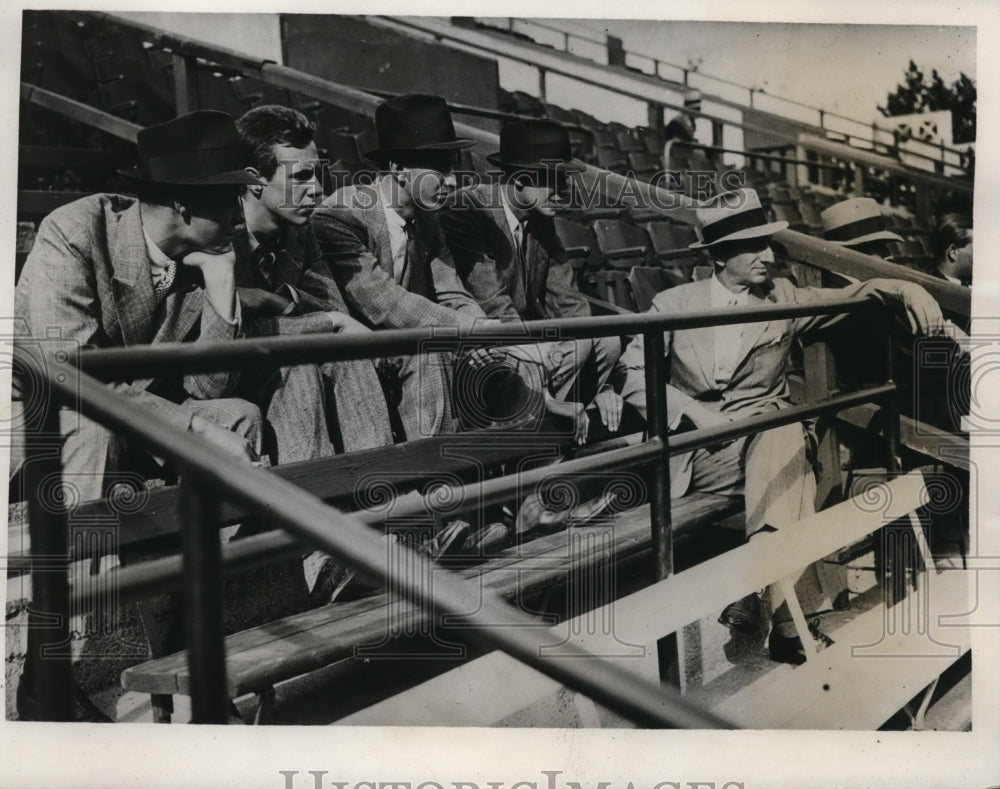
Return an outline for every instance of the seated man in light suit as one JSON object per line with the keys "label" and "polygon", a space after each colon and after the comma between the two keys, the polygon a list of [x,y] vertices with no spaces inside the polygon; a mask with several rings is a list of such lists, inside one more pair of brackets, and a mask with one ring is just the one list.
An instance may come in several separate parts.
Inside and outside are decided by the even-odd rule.
{"label": "seated man in light suit", "polygon": [[[657,294],[650,311],[669,315],[717,307],[819,302],[835,298],[870,297],[903,310],[913,333],[937,333],[943,321],[938,305],[921,286],[897,280],[875,279],[841,288],[798,288],[785,278],[769,279],[767,265],[773,258],[768,242],[771,235],[787,227],[785,222],[768,223],[755,190],[743,189],[719,195],[697,209],[702,239],[690,248],[707,250],[715,262],[715,275],[709,279],[681,285]],[[803,333],[834,324],[840,316],[814,316],[666,332],[665,337],[668,371],[666,422],[673,428],[706,428],[790,406],[786,369],[793,342]],[[706,448],[670,458],[671,495],[677,498],[691,491],[744,496],[747,538],[764,528],[784,528],[815,512],[816,483],[809,459],[811,438],[803,424],[792,424],[731,441],[720,448]],[[628,372],[621,396],[646,416],[643,337],[639,334],[621,357]],[[738,630],[755,630],[759,619],[759,599],[754,594],[726,608],[720,621]],[[796,660],[802,648],[788,622],[777,620],[771,634],[772,657]]]}

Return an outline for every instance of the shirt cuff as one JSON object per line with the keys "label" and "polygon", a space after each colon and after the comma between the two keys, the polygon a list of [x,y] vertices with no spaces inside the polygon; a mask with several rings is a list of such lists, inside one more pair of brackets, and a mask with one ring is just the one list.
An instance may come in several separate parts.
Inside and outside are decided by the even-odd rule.
{"label": "shirt cuff", "polygon": [[285,283],[278,288],[276,292],[280,296],[283,290],[291,301],[282,314],[284,316],[290,315],[297,311],[300,303],[300,297],[296,289],[288,283]]}

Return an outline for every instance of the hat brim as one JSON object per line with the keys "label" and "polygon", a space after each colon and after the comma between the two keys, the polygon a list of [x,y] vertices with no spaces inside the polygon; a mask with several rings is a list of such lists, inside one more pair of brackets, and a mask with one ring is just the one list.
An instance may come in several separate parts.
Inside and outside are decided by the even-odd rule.
{"label": "hat brim", "polygon": [[499,151],[485,157],[490,164],[509,169],[519,169],[540,171],[545,170],[554,170],[566,173],[581,173],[586,171],[586,166],[573,160],[567,161],[543,162],[512,162],[501,160]]}
{"label": "hat brim", "polygon": [[264,185],[265,181],[242,170],[236,170],[184,179],[159,180],[146,178],[136,169],[129,170],[118,170],[119,175],[137,183],[184,186],[215,186],[232,185],[257,186]]}
{"label": "hat brim", "polygon": [[364,152],[364,157],[376,162],[395,155],[404,154],[418,154],[424,152],[430,152],[460,150],[472,147],[476,144],[475,140],[468,138],[457,138],[453,141],[427,144],[419,147],[407,148],[374,149]]}
{"label": "hat brim", "polygon": [[845,241],[830,241],[830,243],[849,248],[854,246],[873,241],[890,241],[903,243],[904,239],[897,234],[886,230],[874,232]]}
{"label": "hat brim", "polygon": [[789,227],[789,222],[782,220],[744,229],[722,237],[710,243],[696,242],[689,245],[689,249],[695,250],[702,249],[708,249],[726,243],[752,239],[762,237],[770,236]]}

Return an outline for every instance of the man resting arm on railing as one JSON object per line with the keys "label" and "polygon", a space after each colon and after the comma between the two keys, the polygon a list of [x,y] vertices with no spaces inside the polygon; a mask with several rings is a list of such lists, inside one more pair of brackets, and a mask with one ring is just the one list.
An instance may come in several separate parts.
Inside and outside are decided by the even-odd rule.
{"label": "man resting arm on railing", "polygon": [[[666,332],[667,394],[667,424],[673,429],[711,427],[791,405],[788,398],[787,365],[793,342],[803,333],[836,323],[843,316],[816,316]],[[703,241],[693,244],[691,249],[706,249],[715,260],[715,275],[709,279],[681,285],[658,294],[650,311],[674,314],[695,310],[870,296],[903,311],[913,333],[937,333],[944,321],[937,303],[919,285],[895,280],[872,280],[837,289],[798,288],[786,279],[769,280],[767,264],[773,257],[767,242],[772,234],[788,226],[785,222],[767,223],[755,191],[745,189],[719,195],[697,211]],[[816,484],[810,458],[813,439],[802,424],[793,424],[670,458],[671,496],[679,497],[690,491],[745,496],[747,537],[766,527],[787,527],[815,511]],[[621,396],[645,416],[644,343],[639,334],[621,357],[627,373]],[[723,622],[738,629],[755,626],[754,602],[740,601],[723,613]]]}

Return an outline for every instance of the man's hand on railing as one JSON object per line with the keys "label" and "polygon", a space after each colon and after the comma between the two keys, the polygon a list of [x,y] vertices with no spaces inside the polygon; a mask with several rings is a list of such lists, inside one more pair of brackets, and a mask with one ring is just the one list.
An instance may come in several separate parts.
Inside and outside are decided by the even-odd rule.
{"label": "man's hand on railing", "polygon": [[945,321],[937,301],[921,286],[911,283],[901,289],[900,293],[911,332],[916,335],[921,334],[932,336],[943,334]]}
{"label": "man's hand on railing", "polygon": [[248,464],[252,464],[258,460],[255,452],[245,439],[233,432],[221,427],[196,414],[192,419],[190,427],[192,432],[204,438],[217,447]]}

